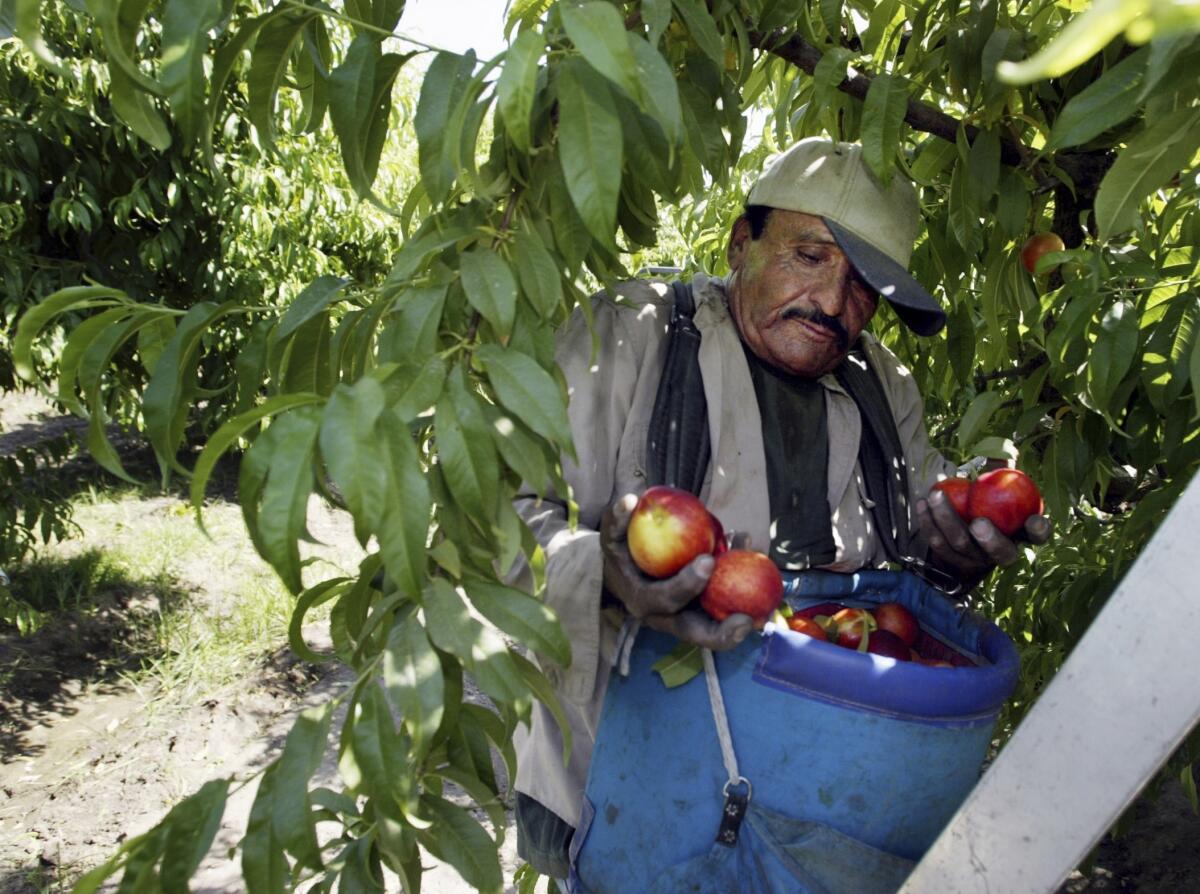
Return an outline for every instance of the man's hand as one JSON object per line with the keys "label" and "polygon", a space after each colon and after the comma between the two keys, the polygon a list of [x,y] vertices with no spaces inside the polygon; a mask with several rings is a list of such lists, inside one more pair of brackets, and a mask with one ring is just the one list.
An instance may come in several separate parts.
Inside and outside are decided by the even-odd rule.
{"label": "man's hand", "polygon": [[684,609],[704,590],[715,562],[711,555],[701,555],[672,577],[659,580],[652,579],[638,569],[629,552],[626,539],[629,520],[638,500],[636,494],[628,494],[613,503],[605,513],[601,524],[600,537],[604,566],[604,585],[609,592],[624,604],[629,613],[650,627],[714,651],[731,649],[741,643],[753,627],[753,620],[746,614],[733,614],[720,623],[701,611]]}
{"label": "man's hand", "polygon": [[[958,514],[944,492],[934,488],[926,498],[916,502],[916,513],[919,530],[929,545],[933,564],[956,577],[966,587],[974,586],[996,566],[1006,566],[1016,561],[1019,555],[1017,540],[1006,537],[987,519],[977,518],[968,524]],[[1032,515],[1026,520],[1022,534],[1031,543],[1039,545],[1048,542],[1052,529],[1049,519],[1042,515]]]}

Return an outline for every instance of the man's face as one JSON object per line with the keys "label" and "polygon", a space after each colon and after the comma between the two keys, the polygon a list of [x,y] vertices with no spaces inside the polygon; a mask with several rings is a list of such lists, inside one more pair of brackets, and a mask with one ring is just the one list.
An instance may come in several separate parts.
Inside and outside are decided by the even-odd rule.
{"label": "man's face", "polygon": [[853,345],[876,310],[878,298],[873,289],[860,279],[820,217],[774,208],[759,239],[752,239],[747,219],[740,217],[733,227],[728,254],[731,271],[729,298],[731,312],[744,341],[759,358],[794,375],[815,378],[833,369]]}

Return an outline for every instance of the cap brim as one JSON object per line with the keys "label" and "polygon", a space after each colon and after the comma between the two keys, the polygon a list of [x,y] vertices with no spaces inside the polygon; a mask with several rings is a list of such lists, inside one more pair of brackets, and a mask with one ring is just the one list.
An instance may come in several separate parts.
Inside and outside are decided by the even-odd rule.
{"label": "cap brim", "polygon": [[927,336],[937,334],[945,325],[946,315],[940,305],[899,263],[865,240],[828,218],[823,218],[832,235],[855,269],[864,280],[891,304],[902,321],[917,335]]}

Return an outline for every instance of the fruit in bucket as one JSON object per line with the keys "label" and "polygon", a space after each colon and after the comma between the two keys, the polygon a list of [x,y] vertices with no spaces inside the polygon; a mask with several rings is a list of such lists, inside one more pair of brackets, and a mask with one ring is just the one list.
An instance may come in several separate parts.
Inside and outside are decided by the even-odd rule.
{"label": "fruit in bucket", "polygon": [[712,573],[700,599],[701,607],[716,620],[721,621],[735,613],[743,613],[751,616],[757,625],[761,625],[782,602],[783,582],[779,570],[768,556],[753,550],[731,549],[716,556]]}
{"label": "fruit in bucket", "polygon": [[910,649],[899,636],[886,629],[879,629],[869,634],[868,639],[867,652],[885,657],[889,657],[897,660],[906,661],[911,660]]}
{"label": "fruit in bucket", "polygon": [[788,619],[788,625],[791,630],[801,633],[821,641],[828,641],[828,637],[824,628],[814,619],[798,615],[794,615]]}
{"label": "fruit in bucket", "polygon": [[847,648],[862,650],[864,637],[877,627],[875,619],[868,610],[857,608],[843,608],[834,614],[831,619],[836,632],[836,644]]}
{"label": "fruit in bucket", "polygon": [[972,483],[968,497],[969,511],[972,518],[987,518],[1004,534],[1010,537],[1022,529],[1027,518],[1042,511],[1043,505],[1041,494],[1033,480],[1021,470],[1003,468],[984,473]]}
{"label": "fruit in bucket", "polygon": [[889,602],[879,605],[873,612],[879,630],[889,632],[899,638],[905,646],[910,647],[916,642],[920,630],[915,616],[903,605],[897,602]]}
{"label": "fruit in bucket", "polygon": [[627,533],[627,541],[631,556],[639,568],[651,577],[663,578],[673,576],[699,555],[713,553],[716,546],[716,528],[720,524],[696,496],[685,490],[664,486],[654,486],[644,491],[631,516]]}

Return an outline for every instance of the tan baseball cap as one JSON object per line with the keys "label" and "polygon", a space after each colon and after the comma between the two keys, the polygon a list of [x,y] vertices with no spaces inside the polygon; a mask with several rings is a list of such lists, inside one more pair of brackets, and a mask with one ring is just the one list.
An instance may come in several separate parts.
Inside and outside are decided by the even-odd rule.
{"label": "tan baseball cap", "polygon": [[904,176],[895,176],[885,186],[864,163],[861,145],[810,137],[796,143],[769,164],[750,191],[746,203],[821,216],[843,252],[863,279],[892,305],[901,320],[919,335],[932,335],[944,328],[946,316],[938,301],[906,271],[920,227],[919,203],[914,187]]}

